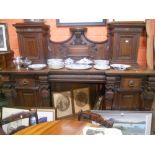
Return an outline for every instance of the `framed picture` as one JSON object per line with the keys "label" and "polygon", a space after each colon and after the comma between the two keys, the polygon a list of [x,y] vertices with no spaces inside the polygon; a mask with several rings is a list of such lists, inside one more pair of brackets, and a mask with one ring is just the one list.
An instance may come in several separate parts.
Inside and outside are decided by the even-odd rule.
{"label": "framed picture", "polygon": [[73,90],[73,95],[74,105],[75,113],[77,113],[82,110],[84,111],[86,110],[90,110],[89,95],[89,88],[79,88],[81,89],[77,89]]}
{"label": "framed picture", "polygon": [[57,118],[59,118],[71,115],[73,114],[72,105],[71,95],[71,91],[67,91],[63,92],[54,92],[53,94],[53,98],[54,106],[56,109],[56,114]]}
{"label": "framed picture", "polygon": [[[39,123],[53,121],[55,120],[55,109],[49,108],[39,108],[35,109],[37,110],[38,119]],[[33,110],[34,110],[34,108],[30,109]],[[32,121],[31,123],[33,123]]]}
{"label": "framed picture", "polygon": [[97,110],[93,110],[91,111],[100,114],[104,119],[109,120],[113,120],[114,122],[113,128],[116,128],[121,130],[123,135],[150,135],[151,133],[152,116],[152,112],[140,111],[142,112],[134,111],[109,111]]}
{"label": "framed picture", "polygon": [[7,27],[5,23],[0,23],[0,52],[7,52],[8,50],[8,40]]}
{"label": "framed picture", "polygon": [[[9,123],[2,126],[3,129],[6,134],[9,134],[10,133],[18,127],[21,126],[29,126],[29,119],[27,118],[23,118],[25,119],[20,119],[20,120]],[[30,110],[18,108],[8,107],[2,107],[2,119],[3,119],[13,114],[19,113],[22,112],[27,112]]]}
{"label": "framed picture", "polygon": [[66,19],[68,20],[64,19],[56,19],[56,22],[57,26],[74,26],[72,27],[77,26],[102,26],[106,25],[107,20],[105,19],[95,19],[89,18],[91,19],[86,18],[88,19],[78,19],[80,20],[76,19]]}

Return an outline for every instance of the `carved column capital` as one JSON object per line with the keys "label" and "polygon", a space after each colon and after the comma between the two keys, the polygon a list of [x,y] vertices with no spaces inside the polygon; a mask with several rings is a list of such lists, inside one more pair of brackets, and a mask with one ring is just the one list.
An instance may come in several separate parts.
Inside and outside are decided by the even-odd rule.
{"label": "carved column capital", "polygon": [[106,110],[112,110],[114,95],[114,93],[119,86],[120,84],[120,78],[116,76],[117,77],[106,77],[106,82],[105,89],[106,87],[105,100],[105,104]]}

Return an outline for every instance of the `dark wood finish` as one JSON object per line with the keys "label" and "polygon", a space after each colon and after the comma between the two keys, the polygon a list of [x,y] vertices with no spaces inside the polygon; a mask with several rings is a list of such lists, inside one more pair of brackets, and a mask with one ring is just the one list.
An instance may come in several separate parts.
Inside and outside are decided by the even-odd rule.
{"label": "dark wood finish", "polygon": [[47,58],[48,50],[48,41],[49,33],[48,35],[49,27],[43,23],[38,23],[40,22],[35,23],[31,22],[27,22],[25,23],[20,23],[14,24],[14,26],[18,35],[18,40],[20,52],[20,55],[24,57],[28,57],[34,63],[45,63]]}
{"label": "dark wood finish", "polygon": [[[2,91],[6,96],[9,100],[9,105],[23,106],[42,107],[48,107],[52,106],[52,91],[63,91],[75,89],[79,88],[88,87],[91,89],[90,96],[91,94],[91,109],[95,103],[95,97],[102,89],[103,93],[101,94],[105,95],[105,99],[102,106],[104,109],[111,110],[150,110],[152,105],[154,96],[155,88],[155,72],[151,70],[147,70],[141,69],[133,70],[119,71],[111,69],[106,71],[97,70],[93,69],[78,71],[80,70],[66,70],[68,69],[52,70],[46,69],[39,71],[28,70],[24,69],[20,71],[14,70],[4,70],[0,73],[2,74],[1,78],[3,87],[2,86]],[[26,85],[24,84],[26,79]],[[105,90],[99,87],[105,88]]]}
{"label": "dark wood finish", "polygon": [[[4,75],[1,76],[2,85],[3,85],[2,89],[2,93],[4,93],[6,97],[7,97],[9,101],[9,105],[14,106],[36,107],[49,107],[50,105],[50,96],[49,85],[47,79],[47,75],[46,71],[38,73],[33,71],[24,70],[24,69],[20,71],[11,69],[12,70],[5,72]],[[10,71],[11,71],[13,72],[11,73]]]}
{"label": "dark wood finish", "polygon": [[[46,58],[62,58],[64,59],[70,57],[76,59],[87,57],[91,59],[108,59],[112,58],[112,62],[127,63],[133,64],[129,70],[121,71],[111,69],[105,71],[92,68],[87,70],[70,70],[65,68],[58,70],[54,70],[46,68],[40,71],[26,70],[17,70],[13,69],[3,70],[2,75],[2,79],[6,79],[7,76],[9,80],[3,80],[3,88],[2,90],[9,100],[9,104],[15,105],[38,106],[36,107],[45,106],[53,106],[52,101],[52,91],[62,91],[91,85],[90,88],[92,89],[91,96],[94,101],[90,101],[95,104],[95,98],[102,89],[102,95],[104,95],[104,105],[100,106],[109,110],[150,110],[153,100],[153,95],[155,91],[155,71],[135,67],[136,62],[139,39],[146,25],[142,22],[115,22],[109,24],[109,35],[106,41],[100,42],[95,42],[88,39],[85,35],[87,28],[70,28],[71,36],[68,40],[61,42],[57,42],[49,41],[48,44],[49,49],[48,56],[43,52],[41,52],[41,59],[45,61]],[[24,24],[16,24],[17,32],[19,36],[23,37],[26,35],[42,35],[39,40],[46,39],[42,36],[44,31],[46,37],[48,28],[45,26],[47,30],[43,30],[44,24],[34,24],[22,23]],[[39,47],[36,43],[35,50]],[[24,42],[22,42],[23,47],[25,48]],[[126,39],[128,42],[126,45]],[[39,38],[35,39],[35,41]]]}
{"label": "dark wood finish", "polygon": [[137,56],[139,44],[139,40],[140,36],[144,34],[145,24],[144,22],[113,22],[108,24],[109,33],[110,37],[110,51],[111,55],[112,63],[122,63],[133,64],[137,64]]}
{"label": "dark wood finish", "polygon": [[[2,126],[12,122],[27,118],[29,119],[29,126],[33,125],[32,121],[31,123],[31,118],[34,117],[35,117],[36,124],[38,124],[39,120],[38,122],[38,118],[37,111],[35,110],[27,112],[24,111],[19,113],[13,114],[5,118],[2,118],[2,119],[0,123],[1,127],[0,125],[1,129],[0,130],[2,130],[2,134],[5,134],[5,132],[4,132],[2,127],[4,127]],[[11,135],[22,129],[26,128],[28,126],[19,126],[10,133],[9,134]]]}
{"label": "dark wood finish", "polygon": [[4,53],[0,53],[0,70],[6,69],[12,67],[13,65],[13,60],[12,62],[14,54],[13,52],[2,52]]}
{"label": "dark wood finish", "polygon": [[82,132],[85,126],[86,127],[91,126],[91,127],[95,126],[94,127],[96,126],[92,124],[87,122],[74,120],[68,120],[62,119],[64,120],[59,120],[51,122],[41,123],[27,128],[20,131],[15,134],[18,135],[82,135]]}
{"label": "dark wood finish", "polygon": [[96,42],[89,40],[85,35],[86,30],[87,32],[87,28],[70,28],[71,33],[72,33],[71,37],[67,40],[62,42],[56,42],[50,41],[49,46],[49,58],[65,58],[63,59],[70,57],[75,59],[79,59],[85,57],[87,57],[93,59],[109,59],[109,44],[108,40],[106,40],[103,42]]}
{"label": "dark wood finish", "polygon": [[112,128],[114,123],[113,121],[105,120],[100,114],[94,113],[90,111],[84,111],[86,112],[80,111],[78,114],[78,118],[79,122],[81,119],[85,119],[91,121],[93,121],[100,124],[100,125],[108,128]]}

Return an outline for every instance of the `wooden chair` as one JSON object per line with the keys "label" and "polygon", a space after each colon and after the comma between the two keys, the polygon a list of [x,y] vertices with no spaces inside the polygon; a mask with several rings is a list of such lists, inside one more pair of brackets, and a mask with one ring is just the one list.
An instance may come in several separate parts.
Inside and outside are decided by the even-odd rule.
{"label": "wooden chair", "polygon": [[102,126],[109,128],[112,128],[114,123],[114,122],[109,120],[105,120],[101,115],[90,111],[83,111],[81,110],[78,114],[78,120],[80,121],[82,119],[87,120],[91,122],[93,121],[101,125]]}
{"label": "wooden chair", "polygon": [[[1,119],[0,126],[0,134],[9,134],[9,135],[13,134],[18,131],[34,124],[38,124],[38,118],[37,111],[35,110],[33,111],[23,111],[13,114],[10,115],[6,117]],[[13,130],[9,133],[5,133],[4,128],[3,130],[3,126],[8,124],[12,122],[14,122],[25,119],[26,117],[28,120],[28,126],[26,125],[21,125],[14,129],[11,129]],[[35,118],[35,123],[34,121]]]}

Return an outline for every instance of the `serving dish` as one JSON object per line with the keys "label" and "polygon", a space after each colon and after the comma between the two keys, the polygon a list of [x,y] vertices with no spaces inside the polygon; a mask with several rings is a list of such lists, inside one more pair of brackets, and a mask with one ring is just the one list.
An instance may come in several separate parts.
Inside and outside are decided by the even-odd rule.
{"label": "serving dish", "polygon": [[91,65],[77,64],[71,64],[64,66],[68,69],[83,69],[81,70],[85,69],[89,69],[93,67]]}
{"label": "serving dish", "polygon": [[35,70],[40,70],[45,68],[46,66],[46,64],[31,64],[33,65],[29,65],[28,68]]}
{"label": "serving dish", "polygon": [[122,64],[113,64],[109,65],[114,69],[119,70],[126,70],[130,68],[131,66],[132,65]]}
{"label": "serving dish", "polygon": [[110,66],[108,65],[94,65],[94,68],[100,70],[105,70],[110,69]]}
{"label": "serving dish", "polygon": [[50,69],[60,69],[64,67],[64,62],[60,62],[58,63],[52,63],[50,64],[49,62],[48,67]]}
{"label": "serving dish", "polygon": [[81,59],[77,61],[76,62],[76,63],[81,64],[89,65],[93,63],[94,62],[89,59],[85,58],[84,58],[82,59]]}
{"label": "serving dish", "polygon": [[109,65],[109,60],[96,59],[95,61],[94,59],[94,64],[96,65],[100,64],[105,65]]}

